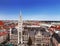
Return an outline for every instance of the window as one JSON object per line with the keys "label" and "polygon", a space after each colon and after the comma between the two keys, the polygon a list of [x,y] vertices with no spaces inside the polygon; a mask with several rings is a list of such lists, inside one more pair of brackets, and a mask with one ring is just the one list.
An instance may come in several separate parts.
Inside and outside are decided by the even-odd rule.
{"label": "window", "polygon": [[37,46],[41,46],[41,44],[37,44]]}
{"label": "window", "polygon": [[12,28],[11,33],[13,34],[17,34],[17,29],[16,28]]}
{"label": "window", "polygon": [[23,35],[28,35],[28,32],[27,31],[23,31]]}

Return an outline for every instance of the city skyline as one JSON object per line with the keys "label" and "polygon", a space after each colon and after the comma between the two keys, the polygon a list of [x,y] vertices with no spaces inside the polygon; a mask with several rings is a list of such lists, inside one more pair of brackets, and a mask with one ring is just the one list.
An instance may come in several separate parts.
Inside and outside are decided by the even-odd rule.
{"label": "city skyline", "polygon": [[23,20],[54,20],[59,21],[60,19],[60,2],[59,4],[60,1],[58,0],[1,0],[0,3],[0,20],[18,20],[19,16],[20,9],[22,13]]}

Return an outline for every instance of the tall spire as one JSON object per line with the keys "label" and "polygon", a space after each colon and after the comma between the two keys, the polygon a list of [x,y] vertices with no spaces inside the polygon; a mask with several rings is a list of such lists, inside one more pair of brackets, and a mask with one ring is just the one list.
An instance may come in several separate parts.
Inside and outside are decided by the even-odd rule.
{"label": "tall spire", "polygon": [[22,14],[20,9],[20,11],[20,17]]}
{"label": "tall spire", "polygon": [[20,12],[19,19],[22,23],[22,14],[20,9]]}
{"label": "tall spire", "polygon": [[[23,24],[22,17],[21,10],[20,13],[18,23],[18,44],[21,42],[22,45],[22,24]],[[20,37],[21,36],[21,39]],[[21,34],[21,35],[20,35],[20,34]]]}

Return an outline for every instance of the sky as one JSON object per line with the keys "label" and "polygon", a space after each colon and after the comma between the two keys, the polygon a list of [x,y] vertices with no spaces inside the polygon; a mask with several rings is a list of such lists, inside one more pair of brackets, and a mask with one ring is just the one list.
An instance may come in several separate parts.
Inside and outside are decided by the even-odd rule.
{"label": "sky", "polygon": [[0,0],[0,20],[18,20],[20,12],[21,10],[23,20],[55,20],[53,21],[57,20],[55,21],[60,21],[60,0]]}

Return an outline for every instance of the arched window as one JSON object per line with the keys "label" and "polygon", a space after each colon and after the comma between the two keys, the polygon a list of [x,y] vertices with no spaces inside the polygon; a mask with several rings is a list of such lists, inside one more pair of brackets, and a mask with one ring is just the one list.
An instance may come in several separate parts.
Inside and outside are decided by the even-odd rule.
{"label": "arched window", "polygon": [[11,33],[13,34],[17,34],[17,29],[16,28],[12,28]]}

